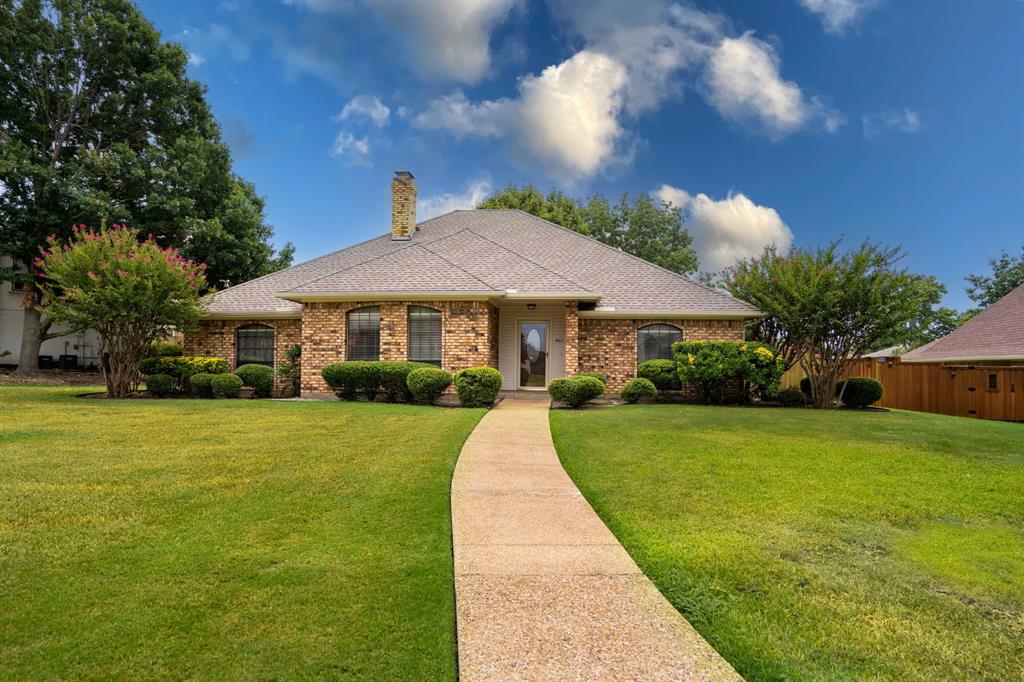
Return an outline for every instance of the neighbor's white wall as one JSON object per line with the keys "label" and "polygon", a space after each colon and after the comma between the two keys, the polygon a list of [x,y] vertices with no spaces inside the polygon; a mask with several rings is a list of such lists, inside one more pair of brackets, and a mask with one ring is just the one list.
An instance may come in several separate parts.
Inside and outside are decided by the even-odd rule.
{"label": "neighbor's white wall", "polygon": [[560,301],[552,303],[536,302],[536,310],[528,311],[527,302],[503,303],[498,307],[499,315],[499,368],[504,380],[502,390],[514,390],[518,388],[518,377],[520,366],[520,344],[518,328],[518,321],[547,321],[549,326],[547,380],[563,377],[565,373],[565,346],[564,342],[565,320],[565,303]]}
{"label": "neighbor's white wall", "polygon": [[[4,281],[0,283],[0,355],[6,350],[11,354],[0,358],[0,364],[16,364],[19,356],[23,324],[23,310],[21,306],[22,293],[14,290],[12,282]],[[98,336],[94,331],[90,330],[83,334],[74,334],[53,339],[44,342],[40,351],[40,355],[53,355],[56,363],[60,354],[78,355],[80,366],[94,362],[98,354],[99,340]],[[0,257],[0,267],[10,267],[12,260],[6,257]]]}

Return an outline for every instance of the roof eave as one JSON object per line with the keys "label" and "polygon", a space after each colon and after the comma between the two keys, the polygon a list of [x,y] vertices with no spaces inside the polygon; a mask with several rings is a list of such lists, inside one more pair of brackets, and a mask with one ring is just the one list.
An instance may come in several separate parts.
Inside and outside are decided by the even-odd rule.
{"label": "roof eave", "polygon": [[250,310],[246,311],[208,311],[202,315],[200,319],[207,320],[214,320],[223,319],[227,320],[248,319],[301,319],[301,311],[257,311]]}
{"label": "roof eave", "polygon": [[742,320],[753,319],[764,317],[764,313],[757,311],[744,312],[732,311],[695,310],[662,311],[612,310],[604,311],[600,310],[593,311],[579,311],[579,318],[634,319],[667,319],[671,318],[700,319],[719,319]]}
{"label": "roof eave", "polygon": [[275,295],[279,298],[299,303],[318,302],[386,301],[421,301],[444,300],[487,300],[503,294],[503,292],[492,290],[458,291],[419,291],[372,291],[354,292],[350,291],[328,292],[284,292]]}
{"label": "roof eave", "polygon": [[965,357],[964,356],[956,357],[952,356],[934,357],[927,357],[917,358],[904,355],[900,359],[902,363],[907,364],[942,363],[973,363],[997,361],[1001,362],[1008,361],[1024,361],[1024,355],[992,355]]}

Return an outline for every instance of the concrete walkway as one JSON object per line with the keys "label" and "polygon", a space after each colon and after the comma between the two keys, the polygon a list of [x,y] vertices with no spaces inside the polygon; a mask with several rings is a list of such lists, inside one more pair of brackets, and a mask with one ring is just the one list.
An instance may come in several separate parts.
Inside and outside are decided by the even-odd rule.
{"label": "concrete walkway", "polygon": [[452,496],[460,680],[732,680],[740,678],[652,585],[587,503],[560,464],[551,441],[547,400],[506,400],[486,415],[464,445],[454,474]]}

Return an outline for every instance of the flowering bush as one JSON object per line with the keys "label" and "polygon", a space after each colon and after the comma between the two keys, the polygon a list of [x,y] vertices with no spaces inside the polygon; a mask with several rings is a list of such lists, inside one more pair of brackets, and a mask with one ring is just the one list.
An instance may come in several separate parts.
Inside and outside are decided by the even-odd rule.
{"label": "flowering bush", "polygon": [[727,382],[735,379],[742,384],[751,385],[768,394],[777,393],[784,368],[784,359],[762,344],[751,342],[695,342],[677,342],[673,346],[680,380],[696,385],[707,402],[718,403],[724,401]]}
{"label": "flowering bush", "polygon": [[109,397],[127,396],[136,381],[139,361],[144,358],[155,340],[166,335],[168,329],[182,329],[201,315],[199,295],[205,285],[204,267],[182,258],[175,249],[161,248],[150,238],[140,241],[135,230],[115,224],[111,229],[103,228],[97,232],[80,225],[74,227],[70,243],[62,244],[50,237],[48,247],[34,263],[40,274],[45,314],[56,323],[65,323],[73,329],[94,328],[100,336],[100,354],[104,359],[102,366]]}

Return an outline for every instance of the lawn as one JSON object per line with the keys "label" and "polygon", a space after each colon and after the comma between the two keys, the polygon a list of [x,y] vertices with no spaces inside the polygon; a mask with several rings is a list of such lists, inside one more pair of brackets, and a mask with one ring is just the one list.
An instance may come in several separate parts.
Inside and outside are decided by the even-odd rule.
{"label": "lawn", "polygon": [[735,667],[749,680],[888,679],[1024,679],[1024,425],[904,412],[865,412],[643,405],[550,413],[554,439],[563,463],[588,500],[662,592]]}
{"label": "lawn", "polygon": [[83,388],[0,386],[0,669],[4,678],[264,678],[455,679],[456,663],[449,488],[458,451],[484,411],[359,403],[151,400],[106,401],[74,398]]}

